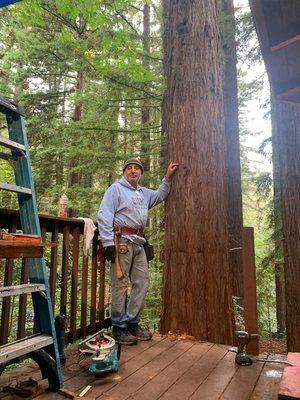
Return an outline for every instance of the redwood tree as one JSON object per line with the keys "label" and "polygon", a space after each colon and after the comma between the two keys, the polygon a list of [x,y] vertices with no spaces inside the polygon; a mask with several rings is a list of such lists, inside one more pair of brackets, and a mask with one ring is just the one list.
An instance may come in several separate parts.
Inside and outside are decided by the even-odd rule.
{"label": "redwood tree", "polygon": [[164,0],[164,62],[167,85],[164,109],[164,121],[167,130],[169,158],[180,163],[166,207],[165,261],[161,328],[163,332],[178,330],[193,335],[197,338],[218,343],[232,343],[232,277],[229,265],[229,250],[224,126],[223,121],[222,78],[220,62],[220,49],[218,0],[196,0],[192,2],[181,0]]}
{"label": "redwood tree", "polygon": [[283,239],[286,305],[286,326],[288,351],[296,352],[300,352],[300,292],[299,288],[300,276],[300,127],[300,116],[299,105],[295,104],[276,101],[276,134],[278,142],[278,157],[280,173],[280,182],[282,217]]}
{"label": "redwood tree", "polygon": [[235,26],[234,5],[233,0],[222,0],[223,20],[223,53],[224,57],[223,70],[224,121],[225,127],[226,158],[226,162],[228,182],[228,206],[229,226],[230,248],[230,261],[233,277],[233,294],[242,300],[243,294],[243,277],[242,254],[242,228],[243,224],[242,207],[242,197],[241,178],[240,155],[239,132],[238,109],[237,76],[237,62],[235,32]]}

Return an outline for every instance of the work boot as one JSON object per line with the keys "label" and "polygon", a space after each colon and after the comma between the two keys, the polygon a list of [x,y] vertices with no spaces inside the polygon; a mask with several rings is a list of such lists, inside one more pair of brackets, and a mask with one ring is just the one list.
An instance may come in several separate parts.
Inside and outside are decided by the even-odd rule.
{"label": "work boot", "polygon": [[151,340],[152,336],[152,334],[149,330],[142,328],[139,324],[135,323],[128,323],[127,326],[128,331],[133,335],[136,339],[144,341]]}
{"label": "work boot", "polygon": [[133,345],[137,343],[137,338],[132,335],[127,329],[128,328],[122,328],[117,326],[113,326],[113,327],[112,333],[116,343],[126,345]]}

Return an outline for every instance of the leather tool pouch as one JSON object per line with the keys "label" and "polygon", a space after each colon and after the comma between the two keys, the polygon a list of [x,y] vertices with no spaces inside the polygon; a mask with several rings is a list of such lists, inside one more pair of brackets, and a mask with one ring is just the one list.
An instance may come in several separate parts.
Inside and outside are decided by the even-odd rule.
{"label": "leather tool pouch", "polygon": [[145,236],[144,237],[146,241],[143,245],[145,251],[147,262],[153,260],[154,256],[154,247],[150,244]]}

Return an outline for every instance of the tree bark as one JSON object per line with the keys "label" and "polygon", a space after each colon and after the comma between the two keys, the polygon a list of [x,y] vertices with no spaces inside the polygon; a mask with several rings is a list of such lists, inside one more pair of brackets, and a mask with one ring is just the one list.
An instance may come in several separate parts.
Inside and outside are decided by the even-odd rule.
{"label": "tree bark", "polygon": [[280,115],[280,105],[278,111],[277,110],[276,101],[272,94],[271,99],[271,109],[272,131],[272,150],[273,172],[274,209],[274,236],[275,244],[274,242],[275,257],[274,261],[275,265],[276,304],[277,331],[279,333],[285,333],[285,310],[286,306],[285,301],[284,268],[283,255],[282,219],[281,214],[281,201],[280,178],[279,153],[278,136],[278,126],[277,119]]}
{"label": "tree bark", "polygon": [[[75,171],[76,168],[78,164],[78,160],[76,156],[72,156],[69,162],[69,164],[70,172],[68,180],[68,186],[69,188],[79,184],[79,173]],[[75,104],[74,113],[74,121],[80,121],[82,116],[82,102],[78,100]],[[83,90],[83,72],[78,70],[77,75],[76,88],[76,92],[77,94],[81,94]],[[69,213],[70,217],[76,217],[77,215],[77,210],[73,208],[69,208]]]}
{"label": "tree bark", "polygon": [[300,116],[299,105],[295,104],[276,101],[276,113],[279,161],[280,173],[281,204],[282,210],[283,243],[285,271],[286,314],[287,347],[290,352],[300,352],[300,292],[299,288],[300,282],[300,127]]}
{"label": "tree bark", "polygon": [[167,114],[165,118],[168,135],[168,147],[170,159],[178,161],[180,165],[178,173],[175,177],[166,208],[166,226],[164,258],[165,262],[161,327],[162,332],[175,331],[185,332],[203,340],[219,343],[232,344],[232,276],[229,264],[229,250],[226,173],[224,148],[225,144],[223,119],[222,80],[220,61],[220,44],[217,0],[174,1],[164,0],[164,62],[167,85],[165,109]]}
{"label": "tree bark", "polygon": [[[141,160],[144,167],[144,171],[147,172],[150,170],[150,158],[149,153],[150,131],[149,126],[150,118],[149,99],[145,99],[142,104],[141,115],[142,128],[144,129],[142,134],[141,155]],[[145,69],[149,70],[150,65],[149,61],[150,47],[150,6],[146,1],[143,8],[143,48],[145,55],[143,61],[143,65]]]}
{"label": "tree bark", "polygon": [[226,161],[226,165],[228,181],[228,207],[229,225],[230,251],[230,265],[232,270],[233,280],[233,294],[240,298],[240,303],[243,304],[243,275],[242,252],[242,230],[243,222],[241,177],[240,154],[239,132],[238,109],[237,72],[236,67],[237,63],[235,33],[235,21],[233,0],[222,0],[223,17],[225,18],[223,40],[223,53],[224,57],[223,72],[224,119],[225,127]]}

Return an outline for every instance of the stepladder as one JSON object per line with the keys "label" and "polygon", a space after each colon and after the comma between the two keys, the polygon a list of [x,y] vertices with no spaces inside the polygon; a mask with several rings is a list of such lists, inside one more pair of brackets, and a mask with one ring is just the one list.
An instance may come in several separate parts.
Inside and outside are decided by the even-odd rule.
{"label": "stepladder", "polygon": [[[0,351],[0,374],[8,364],[18,362],[25,357],[33,359],[40,367],[43,379],[48,379],[50,390],[59,390],[62,386],[62,374],[53,312],[47,271],[43,255],[43,243],[22,242],[0,239],[0,258],[13,260],[19,258],[26,259],[28,267],[28,283],[0,287],[0,296],[3,302],[8,298],[26,294],[32,296],[32,302],[34,313],[34,331],[32,335],[14,341],[8,340],[1,340]],[[5,133],[1,129],[0,136],[0,158],[10,162],[13,166],[14,174],[14,182],[0,182],[0,189],[16,193],[18,200],[22,233],[37,238],[41,237],[41,232],[38,215],[35,191],[28,144],[25,126],[25,119],[23,111],[18,105],[0,96],[0,113],[4,114],[8,129]]]}

